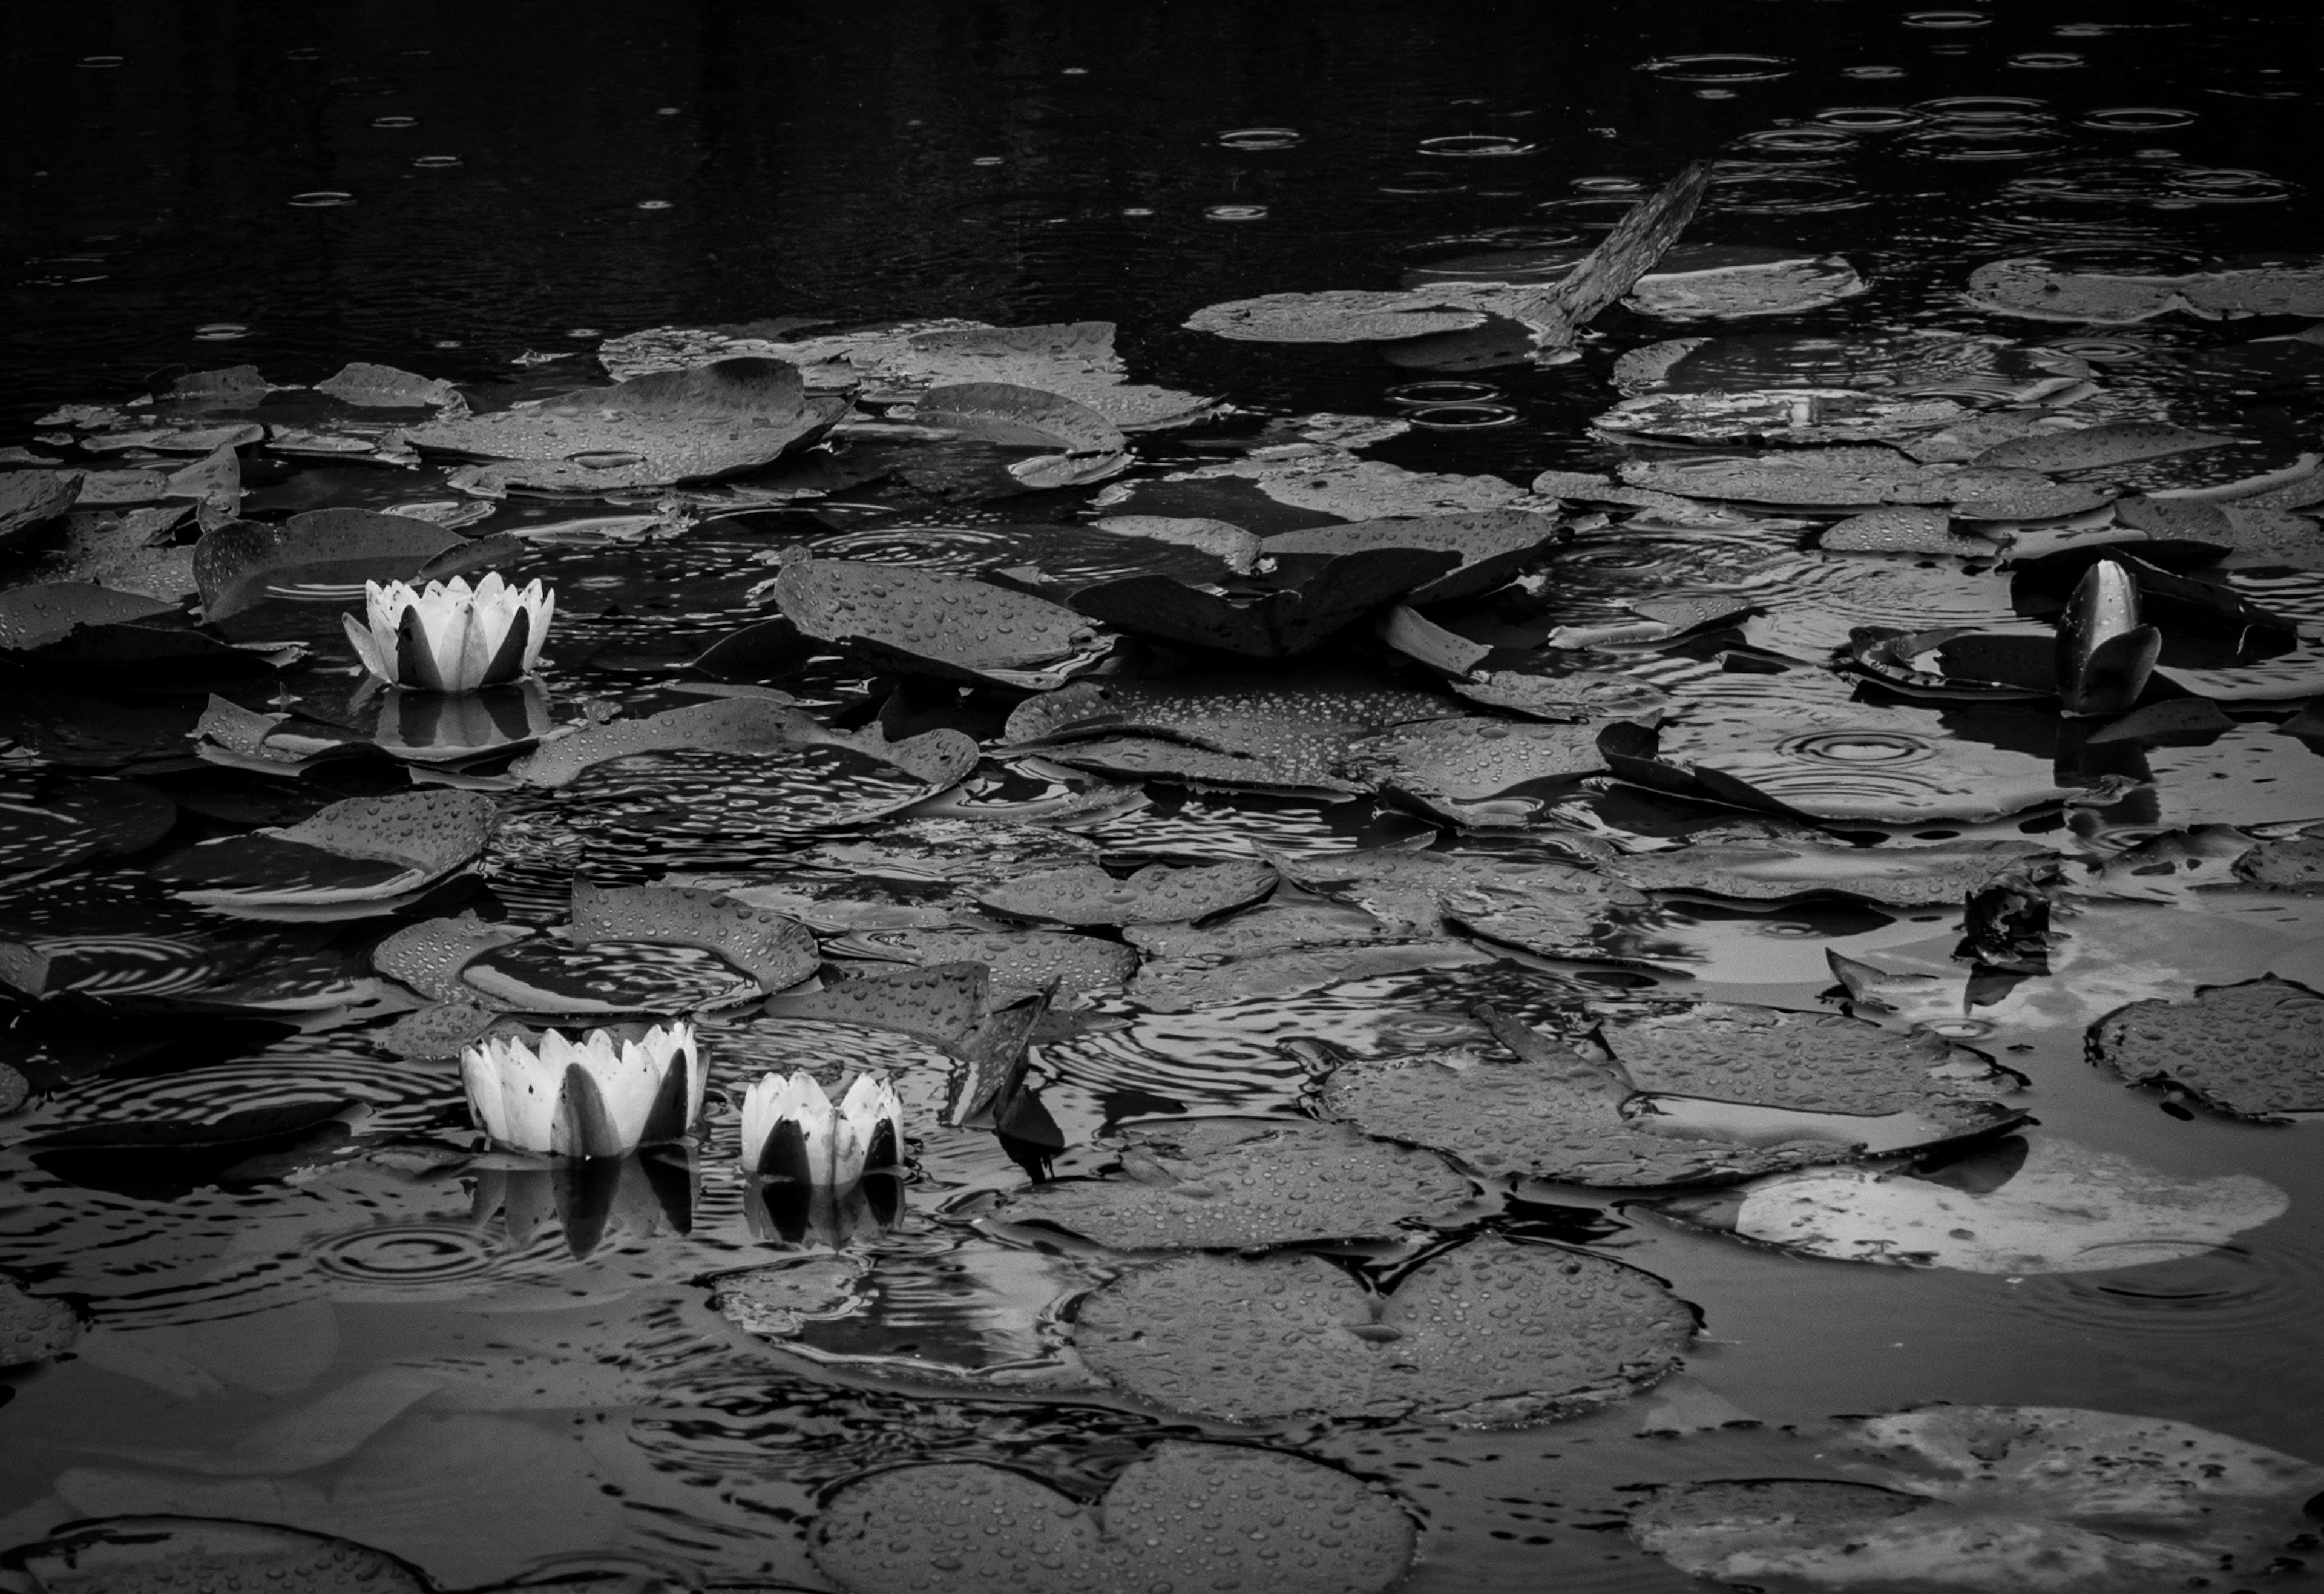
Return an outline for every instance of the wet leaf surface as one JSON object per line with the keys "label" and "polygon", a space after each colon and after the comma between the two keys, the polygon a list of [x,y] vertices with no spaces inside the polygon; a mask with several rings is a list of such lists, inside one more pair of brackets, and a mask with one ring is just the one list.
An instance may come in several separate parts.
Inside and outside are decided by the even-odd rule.
{"label": "wet leaf surface", "polygon": [[2133,1004],[2104,1018],[2091,1032],[2092,1054],[2128,1083],[2172,1085],[2221,1112],[2262,1119],[2290,1112],[2324,1111],[2324,998],[2297,983],[2270,978],[2245,984],[2208,987],[2186,1002],[2145,1001]]}
{"label": "wet leaf surface", "polygon": [[786,564],[773,589],[785,615],[805,634],[847,647],[877,665],[951,679],[982,680],[1047,690],[1096,663],[1108,644],[1102,632],[1080,615],[1038,598],[955,576],[841,561],[802,559]]}
{"label": "wet leaf surface", "polygon": [[1175,1586],[1224,1578],[1263,1582],[1287,1594],[1383,1589],[1401,1578],[1413,1552],[1413,1527],[1395,1501],[1339,1472],[1287,1453],[1168,1440],[1143,1454],[1097,1500],[1083,1505],[1019,1472],[974,1462],[911,1467],[883,1472],[842,1489],[816,1522],[814,1554],[819,1569],[858,1594],[879,1594],[944,1585],[964,1592]]}
{"label": "wet leaf surface", "polygon": [[1272,891],[1277,878],[1273,867],[1261,860],[1176,868],[1154,864],[1120,879],[1094,864],[1016,876],[975,893],[977,902],[1007,917],[1085,926],[1157,923],[1204,918],[1247,905]]}
{"label": "wet leaf surface", "polygon": [[1102,1179],[1044,1184],[1010,1194],[996,1210],[1011,1224],[1050,1224],[1117,1249],[1227,1249],[1310,1240],[1387,1237],[1416,1223],[1451,1224],[1468,1207],[1470,1184],[1432,1154],[1382,1145],[1346,1129],[1304,1119],[1214,1118],[1147,1126],[1129,1135],[1119,1170]]}
{"label": "wet leaf surface", "polygon": [[70,1347],[80,1334],[79,1320],[68,1302],[32,1294],[12,1281],[0,1278],[0,1367],[14,1367],[50,1358]]}
{"label": "wet leaf surface", "polygon": [[1074,1339],[1085,1361],[1125,1392],[1173,1411],[1248,1423],[1314,1411],[1343,1417],[1404,1415],[1452,1425],[1501,1427],[1554,1421],[1622,1399],[1674,1372],[1694,1329],[1691,1311],[1652,1276],[1594,1255],[1484,1237],[1429,1258],[1381,1297],[1321,1257],[1286,1253],[1260,1259],[1191,1256],[1130,1271],[1082,1302]]}
{"label": "wet leaf surface", "polygon": [[1843,1421],[1818,1460],[1852,1478],[1773,1478],[1663,1486],[1630,1513],[1630,1536],[1684,1571],[1733,1584],[1777,1577],[1808,1587],[1912,1586],[2107,1594],[2153,1588],[2156,1580],[2262,1564],[2299,1526],[2301,1504],[2324,1479],[2324,1470],[2281,1453],[2181,1423],[2063,1407],[1957,1405]]}
{"label": "wet leaf surface", "polygon": [[194,550],[193,572],[208,618],[220,620],[265,601],[275,587],[294,587],[302,582],[327,582],[360,589],[364,581],[414,578],[429,561],[461,544],[461,537],[427,522],[362,509],[335,508],[310,511],[275,524],[235,520],[206,533]]}
{"label": "wet leaf surface", "polygon": [[331,1594],[423,1594],[432,1586],[417,1570],[383,1552],[345,1540],[256,1522],[154,1515],[117,1517],[79,1525],[14,1553],[47,1594],[152,1594],[189,1587],[279,1584]]}
{"label": "wet leaf surface", "polygon": [[190,904],[231,911],[302,910],[327,915],[341,912],[360,915],[440,879],[472,860],[489,839],[496,811],[490,799],[475,793],[439,791],[333,803],[294,825],[203,842],[156,863],[153,873]]}

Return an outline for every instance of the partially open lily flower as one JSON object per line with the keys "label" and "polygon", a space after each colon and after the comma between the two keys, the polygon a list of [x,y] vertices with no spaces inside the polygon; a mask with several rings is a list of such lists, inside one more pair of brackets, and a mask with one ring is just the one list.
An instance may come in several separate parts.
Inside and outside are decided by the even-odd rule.
{"label": "partially open lily flower", "polygon": [[904,1154],[901,1103],[886,1078],[868,1072],[857,1074],[835,1108],[814,1077],[800,1070],[788,1077],[768,1072],[749,1088],[742,1107],[742,1156],[745,1172],[815,1186],[836,1188],[853,1184],[867,1173],[899,1168]]}
{"label": "partially open lily flower", "polygon": [[392,686],[456,694],[518,680],[533,670],[555,612],[554,592],[537,579],[520,589],[503,581],[497,572],[487,572],[472,588],[463,578],[430,583],[420,590],[401,581],[366,582],[367,626],[343,614],[343,627],[357,655],[371,673]]}
{"label": "partially open lily flower", "polygon": [[689,1130],[700,1113],[707,1080],[691,1023],[676,1021],[647,1030],[641,1039],[620,1039],[600,1028],[576,1043],[552,1031],[543,1035],[537,1050],[520,1036],[492,1036],[463,1050],[462,1070],[475,1121],[495,1141],[518,1151],[576,1158],[618,1157],[650,1141],[675,1139]]}

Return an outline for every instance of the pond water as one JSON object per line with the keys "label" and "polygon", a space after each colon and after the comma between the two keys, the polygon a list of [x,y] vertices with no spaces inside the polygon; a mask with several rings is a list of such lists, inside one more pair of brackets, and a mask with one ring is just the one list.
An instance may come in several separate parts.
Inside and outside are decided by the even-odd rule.
{"label": "pond water", "polygon": [[[8,227],[0,662],[0,1587],[728,1589],[2268,1589],[2324,1585],[2324,362],[2319,23],[2298,6],[2183,4],[1172,5],[25,6],[0,41]],[[689,1020],[707,1080],[698,1121],[618,1158],[488,1143],[470,1106],[484,1035]],[[526,678],[441,696],[391,614],[363,635],[404,678],[370,680],[342,624],[375,580],[491,570],[555,591]],[[892,1081],[907,1163],[812,1189],[745,1167],[765,1072]],[[1696,160],[1712,163],[1676,253],[1569,324],[1547,286]]]}

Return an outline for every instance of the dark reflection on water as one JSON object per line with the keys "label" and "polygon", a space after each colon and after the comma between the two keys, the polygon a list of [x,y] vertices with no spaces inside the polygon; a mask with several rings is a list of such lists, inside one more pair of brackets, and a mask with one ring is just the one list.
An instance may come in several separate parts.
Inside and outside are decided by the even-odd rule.
{"label": "dark reflection on water", "polygon": [[[1975,264],[2032,254],[2081,271],[2171,273],[2324,247],[2314,121],[2324,31],[2302,6],[2161,0],[1937,7],[1797,0],[1642,6],[942,3],[801,10],[724,3],[343,6],[108,1],[15,6],[0,35],[3,444],[30,445],[56,404],[116,402],[179,371],[244,363],[301,384],[362,358],[453,378],[493,403],[596,381],[603,337],[772,317],[1115,320],[1134,379],[1221,395],[1246,412],[1208,432],[1142,435],[1141,472],[1212,464],[1272,416],[1326,412],[1411,421],[1366,457],[1439,472],[1604,471],[1617,456],[1589,434],[1615,354],[1665,336],[1811,331],[1828,342],[1740,346],[1729,358],[1794,378],[1876,378],[1940,333],[1994,336],[2094,366],[2110,403],[2236,433],[2191,478],[2222,480],[2318,446],[2313,347],[2243,343],[2283,321],[2080,328],[1984,317],[1958,298]],[[456,1063],[396,1057],[351,1025],[374,924],[236,925],[163,898],[143,870],[106,863],[0,889],[5,933],[43,952],[86,1024],[0,1047],[46,1094],[0,1128],[0,1265],[87,1313],[75,1357],[10,1380],[0,1460],[0,1550],[77,1516],[159,1511],[297,1522],[392,1550],[454,1588],[631,1559],[700,1582],[812,1581],[805,1539],[823,1490],[867,1469],[921,1460],[987,1460],[1093,1497],[1157,1436],[1196,1430],[1062,1382],[1048,1399],[998,1392],[1060,1374],[1056,1324],[1104,1261],[948,1225],[939,1207],[1028,1176],[991,1135],[935,1127],[960,1077],[931,1044],[743,1007],[708,1020],[711,1153],[586,1191],[473,1153]],[[1930,1399],[2079,1404],[2166,1415],[2315,1456],[2318,1130],[2177,1117],[2088,1065],[2083,1026],[2122,1002],[2285,967],[2324,977],[2310,907],[2240,900],[2062,913],[2055,977],[1951,1003],[1951,1029],[2032,1079],[2039,1123],[2190,1180],[2247,1172],[2290,1192],[2289,1216],[2199,1257],[2136,1268],[2006,1279],[1803,1263],[1626,1219],[1600,1191],[1527,1189],[1501,1219],[1517,1236],[1593,1246],[1665,1275],[1706,1317],[1690,1375],[1766,1429],[1642,1441],[1636,1408],[1517,1433],[1449,1432],[1389,1421],[1259,1434],[1394,1483],[1425,1529],[1414,1589],[1698,1587],[1610,1532],[1636,1482],[1766,1470],[1783,1426]],[[1853,837],[2125,841],[2189,822],[2284,825],[2324,816],[2317,742],[2276,728],[2289,702],[2244,705],[2200,735],[2098,744],[2042,706],[1929,704],[1862,692],[1817,663],[1858,624],[2013,621],[2006,579],[1797,555],[1803,522],[1582,529],[1546,561],[1539,601],[1478,607],[1466,632],[1515,648],[1674,588],[1744,590],[1781,613],[1750,633],[1592,656],[1665,690],[1699,736],[1791,712],[1858,716],[1799,729],[1775,774],[1806,791],[1896,783],[2156,781],[2109,809]],[[1838,1001],[1825,953],[1951,978],[1960,912],[1664,897],[1625,911],[1599,965],[1512,957],[1161,1015],[1105,992],[1033,1049],[1033,1082],[1079,1176],[1109,1160],[1088,1142],[1140,1117],[1301,1110],[1325,1044],[1363,1058],[1478,1044],[1478,1000],[1579,1042],[1583,1003],[1640,989],[1807,1008]],[[558,709],[671,708],[703,647],[755,617],[782,550],[985,570],[1033,549],[1022,524],[1083,517],[1084,495],[975,501],[991,459],[862,442],[835,500],[693,519],[684,506],[509,502],[464,530],[518,533],[560,601],[549,653]],[[1677,325],[1609,311],[1575,363],[1437,380],[1352,348],[1231,344],[1180,327],[1207,303],[1288,290],[1379,287],[1485,249],[1582,250],[1641,194],[1694,156],[1720,161],[1693,240],[1845,254],[1874,291],[1796,321]],[[478,907],[532,925],[564,923],[576,868],[608,885],[731,872],[887,899],[844,861],[802,881],[806,818],[886,809],[913,792],[888,765],[830,749],[742,780],[714,753],[648,754],[553,792],[506,793]],[[890,1069],[922,1139],[919,1178],[860,1241],[880,1282],[788,1347],[748,1336],[710,1307],[708,1280],[807,1254],[752,1205],[730,1157],[744,1085],[763,1068],[842,1076]],[[180,757],[200,703],[49,677],[0,700],[10,760],[149,777],[180,804],[184,841],[296,818],[371,776],[238,783]],[[1092,844],[1181,861],[1328,851],[1420,836],[1423,820],[1370,804],[1155,786],[1142,806],[1049,772],[991,765],[954,811],[1047,818],[1083,802]],[[272,519],[324,504],[463,508],[438,469],[310,462],[249,478],[245,512]],[[34,1134],[278,1112],[273,1132],[143,1162],[19,1145]],[[1655,845],[1735,816],[1630,789],[1561,794],[1548,815],[1568,831]],[[527,970],[705,997],[733,994],[703,953],[622,946]],[[228,630],[333,649],[350,587],[284,581]],[[868,696],[862,670],[824,657],[781,681],[818,708],[949,724],[954,699]],[[2227,578],[2256,604],[2324,625],[2324,577],[2263,569]],[[2190,672],[2264,652],[2306,670],[2317,643],[2205,638],[2164,654]],[[1053,539],[1043,562],[1083,580],[1139,565]],[[170,1006],[226,992],[268,1011],[232,1024]],[[997,740],[1006,693],[955,705]],[[2178,460],[2122,471],[2126,487],[2178,482]]]}

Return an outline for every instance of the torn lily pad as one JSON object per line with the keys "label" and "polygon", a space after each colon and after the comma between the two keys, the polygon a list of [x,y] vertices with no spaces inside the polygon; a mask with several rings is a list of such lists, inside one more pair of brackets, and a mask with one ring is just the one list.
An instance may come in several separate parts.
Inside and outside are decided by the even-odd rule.
{"label": "torn lily pad", "polygon": [[1352,742],[1343,768],[1377,790],[1408,800],[1430,812],[1471,827],[1517,827],[1531,821],[1548,804],[1548,796],[1523,790],[1547,783],[1570,783],[1604,769],[1593,727],[1462,718],[1438,719],[1403,726]]}
{"label": "torn lily pad", "polygon": [[1038,598],[960,576],[852,561],[798,557],[786,560],[772,590],[785,616],[805,634],[847,648],[879,666],[946,679],[989,681],[1038,690],[1052,690],[1098,663],[1111,643],[1103,631],[1079,614]]}
{"label": "torn lily pad", "polygon": [[1384,1145],[1345,1128],[1299,1118],[1213,1118],[1144,1126],[1127,1134],[1119,1169],[1101,1179],[1048,1182],[1002,1197],[991,1215],[1006,1222],[1051,1225],[1121,1250],[1235,1248],[1305,1241],[1394,1236],[1410,1225],[1452,1226],[1470,1209],[1471,1184],[1432,1154]]}
{"label": "torn lily pad", "polygon": [[814,1529],[812,1554],[818,1569],[854,1594],[899,1594],[939,1588],[959,1594],[1067,1594],[1067,1590],[1261,1586],[1278,1594],[1372,1594],[1401,1580],[1414,1552],[1414,1527],[1396,1503],[1342,1472],[1279,1451],[1166,1440],[1115,1478],[1102,1497],[1084,1505],[1016,1471],[975,1461],[886,1470],[844,1487],[825,1508]]}
{"label": "torn lily pad", "polygon": [[1348,1274],[1319,1256],[1286,1253],[1258,1259],[1191,1256],[1130,1271],[1082,1302],[1074,1340],[1086,1364],[1125,1393],[1172,1411],[1233,1422],[1259,1422],[1307,1412],[1343,1417],[1403,1417],[1458,1426],[1519,1426],[1568,1418],[1624,1399],[1676,1371],[1694,1330],[1692,1311],[1651,1275],[1592,1254],[1484,1237],[1436,1256],[1398,1279],[1388,1295],[1370,1294]]}
{"label": "torn lily pad", "polygon": [[1785,1174],[1744,1186],[1731,1224],[1737,1236],[1812,1256],[1840,1260],[2016,1276],[2134,1267],[2199,1256],[2282,1215],[2291,1199],[2274,1184],[2247,1174],[2182,1180],[2116,1154],[2044,1135],[2008,1140],[1929,1172],[1842,1168]]}
{"label": "torn lily pad", "polygon": [[2193,1096],[2210,1107],[2236,1117],[2266,1119],[2290,1113],[2324,1111],[2324,997],[2301,985],[2270,976],[2243,984],[2201,987],[2190,1002],[2140,1001],[2117,1010],[2093,1026],[2089,1042],[2091,1056],[2129,1083],[2170,1086]]}
{"label": "torn lily pad", "polygon": [[1154,923],[1204,918],[1250,904],[1275,888],[1275,868],[1262,860],[1234,860],[1217,864],[1176,867],[1155,863],[1119,879],[1094,863],[1013,876],[974,891],[977,903],[1007,917],[1086,926]]}
{"label": "torn lily pad", "polygon": [[1908,1052],[1872,1025],[1857,1026],[1864,1054],[1850,1061],[1865,1074],[1886,1073],[1888,1093],[1835,1107],[1813,1083],[1787,1078],[1782,1045],[1757,1047],[1759,1067],[1738,1058],[1733,1076],[1719,1079],[1702,1066],[1662,1068],[1655,1089],[1640,1089],[1621,1064],[1567,1049],[1487,1008],[1478,1012],[1518,1061],[1482,1060],[1463,1052],[1360,1061],[1338,1067],[1325,1081],[1322,1106],[1332,1117],[1375,1135],[1441,1150],[1485,1175],[1508,1174],[1607,1188],[1639,1188],[1720,1182],[1928,1145],[1990,1131],[2024,1115],[1984,1098],[1956,1094],[1931,1072],[1951,1056],[1940,1044]]}
{"label": "torn lily pad", "polygon": [[328,378],[316,384],[314,390],[361,408],[415,409],[464,406],[466,401],[452,384],[376,363],[360,361],[348,363]]}
{"label": "torn lily pad", "polygon": [[44,1540],[11,1550],[9,1562],[31,1575],[43,1594],[163,1594],[185,1589],[276,1587],[323,1594],[428,1594],[436,1585],[417,1569],[396,1557],[349,1540],[268,1524],[194,1516],[156,1515],[106,1517],[70,1524]]}
{"label": "torn lily pad", "polygon": [[2324,1467],[2182,1423],[2064,1407],[1944,1405],[1841,1422],[1815,1460],[1858,1481],[1790,1477],[1664,1484],[1631,1511],[1628,1531],[1635,1541],[1688,1574],[1752,1588],[1775,1580],[1806,1589],[1955,1588],[1993,1594],[2135,1594],[2189,1580],[2249,1579],[2313,1524],[2303,1507],[2324,1484]]}
{"label": "torn lily pad", "polygon": [[183,900],[199,906],[252,913],[291,913],[320,917],[359,916],[388,912],[467,865],[482,850],[493,832],[496,811],[491,798],[470,792],[438,790],[335,802],[296,824],[198,843],[154,865],[152,873]]}
{"label": "torn lily pad", "polygon": [[765,465],[818,437],[846,411],[845,400],[807,396],[796,367],[775,358],[734,358],[679,372],[640,376],[607,388],[576,390],[519,409],[435,421],[406,431],[408,441],[420,449],[493,461],[465,477],[473,487],[503,490],[513,487],[591,492],[670,484],[739,474]]}
{"label": "torn lily pad", "polygon": [[1009,465],[1010,475],[1033,487],[1054,488],[1090,484],[1120,473],[1130,463],[1126,440],[1113,422],[1085,404],[1056,394],[1006,383],[970,383],[930,388],[919,397],[912,415],[916,425],[941,429],[967,439],[1054,451]]}

